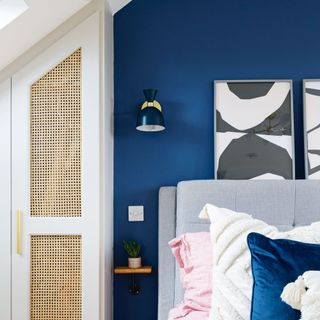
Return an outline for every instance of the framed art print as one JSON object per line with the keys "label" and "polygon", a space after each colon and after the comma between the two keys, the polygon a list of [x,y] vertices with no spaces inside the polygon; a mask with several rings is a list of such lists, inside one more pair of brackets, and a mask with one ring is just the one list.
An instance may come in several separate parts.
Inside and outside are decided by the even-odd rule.
{"label": "framed art print", "polygon": [[256,80],[220,81],[214,83],[215,147],[215,170],[217,179],[294,179],[294,141],[292,85],[292,80]]}
{"label": "framed art print", "polygon": [[320,179],[320,79],[316,79],[312,80],[304,80],[303,83],[304,109],[304,123],[305,145],[305,170],[307,179]]}

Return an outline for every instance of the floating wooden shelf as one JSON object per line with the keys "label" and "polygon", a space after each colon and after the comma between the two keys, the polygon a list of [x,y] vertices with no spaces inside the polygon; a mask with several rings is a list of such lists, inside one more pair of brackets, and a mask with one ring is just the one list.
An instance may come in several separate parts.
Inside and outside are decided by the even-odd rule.
{"label": "floating wooden shelf", "polygon": [[152,272],[152,267],[150,266],[144,266],[140,268],[133,269],[126,266],[116,266],[113,273],[118,274],[130,275],[131,281],[130,279],[129,293],[133,295],[138,295],[140,292],[140,287],[137,283],[135,279],[135,275],[140,274],[151,274]]}
{"label": "floating wooden shelf", "polygon": [[121,266],[117,266],[116,268],[115,266],[114,273],[117,274],[148,274],[152,273],[152,267],[150,266],[144,266],[140,268],[135,269],[131,268],[124,266],[126,267]]}

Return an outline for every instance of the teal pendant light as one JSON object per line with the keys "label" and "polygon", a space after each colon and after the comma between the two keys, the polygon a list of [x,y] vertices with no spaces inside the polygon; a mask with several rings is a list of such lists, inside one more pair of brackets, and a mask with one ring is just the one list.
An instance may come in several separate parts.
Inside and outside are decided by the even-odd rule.
{"label": "teal pendant light", "polygon": [[157,101],[155,99],[158,91],[154,89],[146,89],[143,90],[146,100],[143,104],[139,113],[137,117],[137,122],[136,129],[140,131],[147,132],[156,132],[165,130],[164,118],[162,112],[161,104]]}

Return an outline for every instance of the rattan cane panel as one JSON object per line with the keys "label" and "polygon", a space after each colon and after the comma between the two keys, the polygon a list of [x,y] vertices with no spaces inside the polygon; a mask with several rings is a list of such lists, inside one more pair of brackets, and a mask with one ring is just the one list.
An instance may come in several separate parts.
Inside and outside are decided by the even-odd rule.
{"label": "rattan cane panel", "polygon": [[31,216],[46,217],[81,217],[81,211],[81,49],[79,49],[31,86],[30,134],[31,156],[30,189]]}
{"label": "rattan cane panel", "polygon": [[82,320],[82,298],[81,263],[81,236],[77,235],[31,235],[31,257],[30,261],[31,265],[30,298],[30,320]]}

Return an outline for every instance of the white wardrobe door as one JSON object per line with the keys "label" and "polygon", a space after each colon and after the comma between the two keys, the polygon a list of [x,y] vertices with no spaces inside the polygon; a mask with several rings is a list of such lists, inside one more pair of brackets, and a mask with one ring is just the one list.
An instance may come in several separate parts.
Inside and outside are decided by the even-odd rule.
{"label": "white wardrobe door", "polygon": [[11,204],[11,175],[11,126],[11,87],[10,80],[0,83],[0,148],[1,152],[0,161],[0,191],[1,195],[0,208],[0,320],[8,320],[12,317],[10,316],[11,308],[11,212],[10,208]]}
{"label": "white wardrobe door", "polygon": [[[100,208],[100,146],[99,109],[100,79],[99,66],[100,56],[99,15],[95,14],[47,50],[13,77],[12,86],[13,90],[12,113],[13,132],[12,137],[12,197],[13,217],[21,224],[13,223],[12,290],[13,299],[12,320],[99,320],[99,249],[100,237],[99,230]],[[21,242],[17,240],[21,232]]]}

